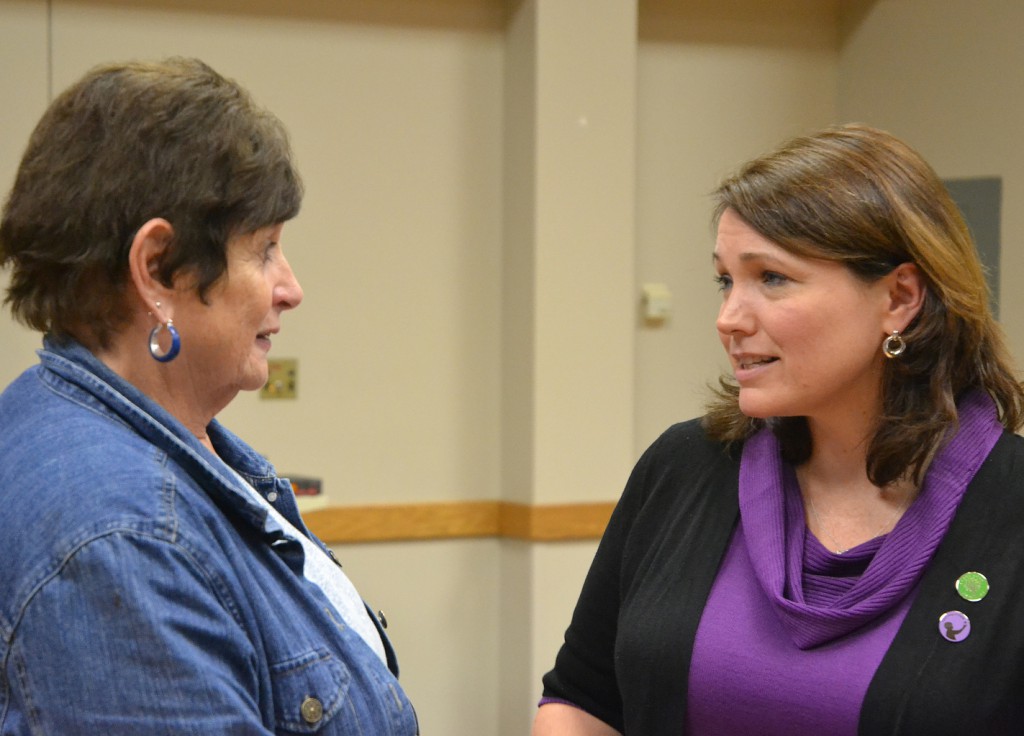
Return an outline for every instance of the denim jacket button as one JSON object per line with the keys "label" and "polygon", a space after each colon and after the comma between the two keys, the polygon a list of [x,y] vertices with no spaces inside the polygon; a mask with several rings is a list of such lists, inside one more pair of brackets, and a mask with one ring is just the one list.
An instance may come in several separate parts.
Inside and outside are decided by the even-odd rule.
{"label": "denim jacket button", "polygon": [[308,695],[301,705],[300,709],[303,719],[310,724],[314,724],[320,721],[323,716],[323,707],[320,700]]}

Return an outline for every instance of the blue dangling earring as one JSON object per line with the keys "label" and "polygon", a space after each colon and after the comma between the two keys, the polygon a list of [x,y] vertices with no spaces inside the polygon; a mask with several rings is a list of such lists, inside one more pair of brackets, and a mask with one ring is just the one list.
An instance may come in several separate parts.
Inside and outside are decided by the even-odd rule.
{"label": "blue dangling earring", "polygon": [[[149,351],[152,357],[157,361],[163,363],[170,362],[178,355],[181,345],[179,333],[173,325],[173,321],[169,319],[164,323],[157,324],[151,331],[149,335]],[[162,329],[166,329],[171,339],[171,344],[168,350],[164,353],[160,353],[159,334]],[[159,309],[161,303],[157,302],[155,306]]]}

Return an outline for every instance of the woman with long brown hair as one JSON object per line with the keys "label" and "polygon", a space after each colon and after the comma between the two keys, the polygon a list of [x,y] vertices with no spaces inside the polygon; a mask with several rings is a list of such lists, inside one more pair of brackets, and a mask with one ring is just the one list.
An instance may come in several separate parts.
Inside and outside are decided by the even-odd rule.
{"label": "woman with long brown hair", "polygon": [[1018,543],[1024,531],[1024,441],[1013,433],[1024,423],[1024,395],[993,316],[982,268],[964,220],[933,169],[906,144],[883,131],[851,124],[799,138],[745,166],[716,190],[714,269],[723,296],[716,327],[731,365],[703,418],[673,426],[640,459],[603,537],[552,672],[548,672],[533,734],[729,735],[1017,733],[1024,722],[1024,626],[1024,557]]}

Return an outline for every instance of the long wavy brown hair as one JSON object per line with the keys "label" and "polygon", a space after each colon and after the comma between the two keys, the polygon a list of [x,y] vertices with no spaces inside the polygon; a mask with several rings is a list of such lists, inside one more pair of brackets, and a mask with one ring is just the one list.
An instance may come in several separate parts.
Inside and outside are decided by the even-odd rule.
{"label": "long wavy brown hair", "polygon": [[[777,150],[748,163],[715,190],[714,223],[726,209],[732,210],[758,233],[794,255],[843,262],[856,276],[870,282],[880,278],[903,262],[916,263],[927,285],[923,308],[902,335],[908,347],[898,359],[885,361],[882,383],[882,412],[867,452],[867,475],[879,487],[905,476],[919,482],[930,459],[958,422],[956,400],[969,389],[983,389],[995,401],[1003,427],[1014,432],[1024,423],[1024,389],[1017,378],[1001,330],[990,309],[990,295],[973,240],[957,206],[932,168],[913,149],[889,133],[853,123],[791,140]],[[730,443],[742,440],[767,424],[779,438],[785,458],[796,465],[811,457],[812,441],[805,417],[752,418],[741,414],[738,403],[739,386],[728,376],[721,376],[703,422],[711,436]]]}

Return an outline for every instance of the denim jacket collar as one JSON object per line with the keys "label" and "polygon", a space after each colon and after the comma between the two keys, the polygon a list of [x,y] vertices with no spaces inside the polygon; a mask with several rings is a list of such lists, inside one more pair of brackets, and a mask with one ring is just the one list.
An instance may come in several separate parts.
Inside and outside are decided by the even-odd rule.
{"label": "denim jacket collar", "polygon": [[[184,425],[157,403],[108,367],[86,348],[74,340],[58,341],[47,335],[38,354],[43,365],[66,382],[80,388],[84,394],[78,400],[95,405],[100,412],[113,414],[197,478],[212,498],[226,513],[237,514],[252,526],[275,537],[284,534],[278,525],[258,503],[238,487],[225,465],[237,472],[264,496],[287,482],[279,479],[272,465],[214,419],[206,429],[221,458],[212,455]],[[305,531],[296,509],[290,507],[285,515]],[[290,500],[291,494],[279,494]]]}

